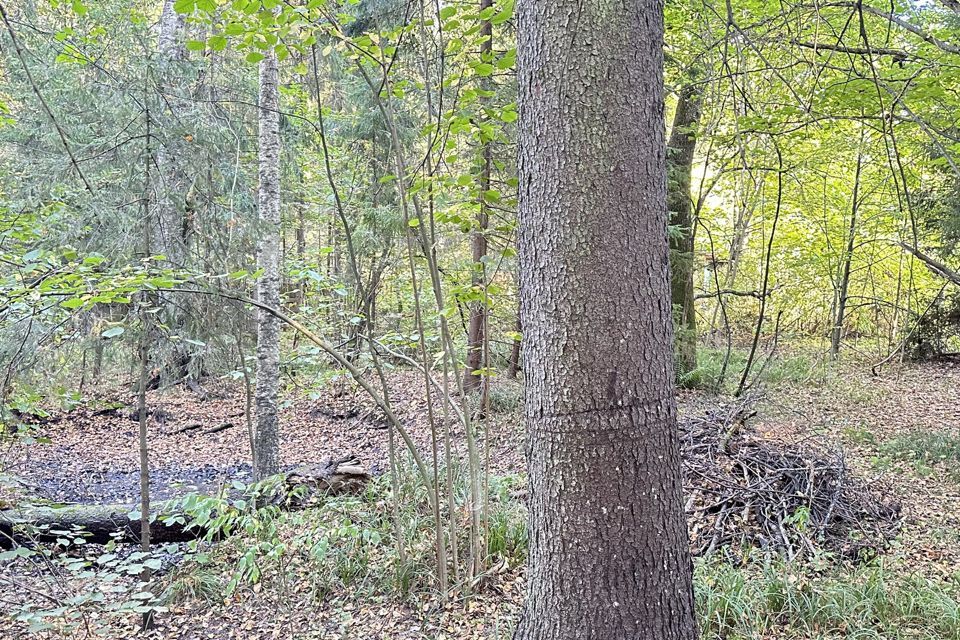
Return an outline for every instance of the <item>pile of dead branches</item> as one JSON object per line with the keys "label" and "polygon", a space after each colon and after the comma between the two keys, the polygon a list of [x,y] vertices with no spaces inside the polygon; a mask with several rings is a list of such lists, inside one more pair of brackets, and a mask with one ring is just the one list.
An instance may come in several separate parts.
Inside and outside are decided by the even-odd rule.
{"label": "pile of dead branches", "polygon": [[753,550],[775,552],[790,559],[813,556],[817,551],[826,551],[848,559],[865,560],[883,551],[900,530],[900,508],[887,487],[857,479],[849,470],[841,453],[811,439],[795,445],[757,436],[745,423],[755,414],[756,397],[748,397],[698,416],[686,417],[680,421],[683,445],[685,505],[693,555],[708,555],[720,551],[740,560]]}

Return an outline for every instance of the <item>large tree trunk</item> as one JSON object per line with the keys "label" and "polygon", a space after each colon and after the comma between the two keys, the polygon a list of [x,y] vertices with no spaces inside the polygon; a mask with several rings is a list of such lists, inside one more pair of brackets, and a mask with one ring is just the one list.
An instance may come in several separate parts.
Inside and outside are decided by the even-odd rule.
{"label": "large tree trunk", "polygon": [[[482,145],[478,186],[479,196],[478,200],[477,227],[472,234],[471,243],[473,265],[472,272],[472,285],[475,290],[483,290],[486,285],[486,277],[485,260],[487,256],[487,239],[486,234],[489,223],[489,215],[486,195],[491,186],[492,152],[492,140],[487,140]],[[467,344],[466,365],[464,371],[463,386],[465,391],[472,391],[481,387],[481,376],[475,372],[483,367],[484,344],[486,340],[488,313],[486,295],[482,299],[471,304],[467,336]],[[492,63],[492,23],[488,20],[482,24],[481,33],[480,58],[482,62]],[[492,0],[480,0],[480,11],[482,12],[492,6]]]}
{"label": "large tree trunk", "polygon": [[677,315],[676,360],[679,375],[688,374],[697,368],[697,322],[695,306],[694,273],[694,256],[695,224],[691,194],[692,171],[697,138],[697,130],[701,113],[702,90],[698,84],[690,84],[681,91],[667,148],[668,204],[670,225],[676,227],[676,232],[670,238],[672,281],[672,305]]}
{"label": "large tree trunk", "polygon": [[[257,264],[262,273],[258,281],[257,290],[258,301],[272,308],[280,308],[280,184],[279,161],[280,153],[278,72],[278,63],[275,53],[270,51],[260,64],[259,127],[259,180],[258,203],[260,229],[257,244]],[[257,478],[263,478],[279,472],[279,458],[278,409],[280,320],[261,308],[258,312],[257,359],[258,363],[255,396],[257,419],[254,442],[253,462]]]}
{"label": "large tree trunk", "polygon": [[525,0],[517,5],[520,118],[520,245],[522,322],[524,330],[530,524],[530,548],[526,607],[516,637],[520,640],[684,640],[696,638],[691,563],[682,503],[680,458],[674,391],[673,343],[668,260],[662,64],[663,6],[659,0],[641,0],[626,4],[612,0],[540,2]]}

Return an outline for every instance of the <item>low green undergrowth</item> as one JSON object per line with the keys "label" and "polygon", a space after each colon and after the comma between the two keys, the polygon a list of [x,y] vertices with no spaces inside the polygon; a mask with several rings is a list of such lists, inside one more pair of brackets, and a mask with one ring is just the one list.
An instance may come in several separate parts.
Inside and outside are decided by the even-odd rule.
{"label": "low green undergrowth", "polygon": [[[249,504],[230,506],[193,499],[183,514],[192,521],[223,518],[217,526],[234,534],[214,545],[202,543],[180,564],[150,588],[163,596],[156,610],[188,601],[214,607],[235,590],[262,594],[277,603],[289,603],[290,611],[276,610],[279,618],[322,603],[354,602],[405,603],[420,611],[422,603],[438,599],[433,518],[422,484],[412,477],[401,478],[398,497],[388,477],[375,478],[360,495],[332,497],[309,509],[289,512],[272,507],[256,509]],[[757,554],[746,566],[735,566],[717,558],[697,559],[694,566],[697,609],[704,640],[830,640],[844,638],[899,640],[960,640],[960,575],[934,579],[911,572],[893,556],[862,565],[836,564],[829,556],[818,556],[803,565]],[[523,477],[491,478],[485,566],[510,579],[522,575],[527,553],[526,510],[520,497],[524,486]],[[487,589],[484,579],[465,584],[450,580],[455,602],[469,601],[473,593]],[[509,601],[502,610],[483,608],[507,638],[515,600]],[[459,507],[455,529],[461,553],[466,553],[466,515]],[[464,482],[456,471],[456,488]]]}
{"label": "low green undergrowth", "polygon": [[[276,580],[277,576],[299,575],[296,590],[318,599],[345,589],[357,596],[394,596],[404,600],[437,591],[434,517],[423,484],[412,474],[401,479],[396,497],[389,476],[376,477],[360,495],[329,497],[318,506],[300,511],[286,512],[270,508],[236,513],[243,526],[225,520],[217,525],[236,534],[219,544],[213,554],[198,554],[183,571],[178,571],[165,591],[172,598],[210,591],[207,579],[192,575],[188,566],[205,575],[224,575],[223,587],[228,594],[243,586],[269,583],[281,589],[293,586]],[[483,566],[520,566],[526,559],[526,508],[513,498],[522,481],[515,477],[491,477],[489,487],[488,516],[484,522],[488,542]],[[469,529],[466,513],[459,507],[455,508],[453,529],[460,554],[468,554],[467,533]],[[460,469],[453,469],[456,504],[464,505],[465,482]],[[188,521],[209,510],[224,513],[223,507],[195,504],[184,514]],[[443,513],[442,536],[451,535],[448,514]],[[217,529],[208,532],[207,538],[216,538]]]}
{"label": "low green undergrowth", "polygon": [[[750,380],[770,385],[795,384],[793,385],[818,384],[826,380],[831,370],[830,364],[821,357],[813,354],[799,353],[775,354],[769,358],[764,354],[758,354],[751,369]],[[698,350],[698,368],[677,380],[682,388],[696,388],[721,392],[730,392],[735,390],[741,378],[748,359],[748,351],[739,347],[731,349],[728,357],[726,349],[701,346]]]}
{"label": "low green undergrowth", "polygon": [[[735,566],[717,559],[696,559],[695,587],[702,637],[708,640],[751,640],[771,637],[787,640],[827,640],[843,638],[906,640],[960,639],[960,582],[957,577],[935,580],[911,572],[895,558],[881,558],[864,565],[836,564],[824,555],[807,564],[795,564],[761,555],[745,566]],[[298,576],[294,590],[320,600],[346,593],[361,601],[371,598],[415,603],[436,595],[432,518],[429,509],[415,507],[419,484],[407,481],[401,488],[404,506],[395,512],[388,499],[391,489],[385,478],[374,482],[361,496],[334,498],[317,508],[301,512],[278,513],[270,543],[241,535],[222,545],[208,564],[194,566],[201,573],[186,582],[184,572],[177,573],[182,583],[174,592],[203,599],[216,592],[209,580],[219,574],[224,585],[241,570],[248,582],[262,583],[262,589],[282,590],[292,588],[290,576]],[[526,510],[516,496],[522,484],[521,478],[496,478],[492,480],[488,551],[491,565],[506,565],[512,574],[522,573],[528,543],[525,528]],[[403,543],[399,544],[395,534],[398,523]]]}
{"label": "low green undergrowth", "polygon": [[933,431],[918,431],[899,436],[879,444],[878,448],[881,461],[887,463],[894,461],[910,463],[919,474],[927,475],[937,468],[944,469],[954,480],[960,480],[960,437],[953,434]]}
{"label": "low green undergrowth", "polygon": [[933,580],[908,572],[900,563],[881,561],[859,567],[829,567],[822,571],[778,562],[744,568],[711,561],[698,562],[696,574],[696,595],[702,632],[704,639],[745,640],[767,638],[822,640],[845,638],[939,640],[960,639],[960,584],[956,577],[946,580]]}

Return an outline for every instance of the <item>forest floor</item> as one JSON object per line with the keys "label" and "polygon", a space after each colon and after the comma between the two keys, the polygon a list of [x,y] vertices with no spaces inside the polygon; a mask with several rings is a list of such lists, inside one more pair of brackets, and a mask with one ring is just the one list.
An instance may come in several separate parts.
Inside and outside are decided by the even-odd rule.
{"label": "forest floor", "polygon": [[[794,442],[815,439],[843,449],[851,468],[868,481],[880,479],[893,486],[904,511],[904,528],[890,556],[895,556],[898,570],[936,580],[955,580],[960,554],[960,364],[946,362],[890,367],[876,377],[863,367],[848,365],[809,380],[783,380],[767,390],[753,428],[770,439]],[[277,575],[227,596],[221,592],[223,575],[209,588],[202,578],[160,616],[155,638],[264,638],[453,639],[509,637],[523,597],[523,568],[504,561],[482,581],[473,597],[463,602],[444,601],[422,591],[414,597],[395,597],[373,584],[326,584],[319,591],[307,567],[290,565],[278,579]],[[0,470],[21,480],[31,494],[57,502],[134,504],[139,496],[137,424],[130,416],[129,399],[117,391],[102,391],[98,401],[51,418],[38,432],[50,443],[15,447],[0,453]],[[242,390],[213,387],[207,400],[187,390],[151,394],[151,478],[154,497],[162,500],[194,491],[209,493],[233,480],[250,481],[249,447]],[[334,385],[317,397],[291,392],[281,414],[282,458],[287,468],[331,458],[354,456],[372,473],[381,474],[387,465],[388,430],[372,403],[349,385]],[[519,385],[501,382],[494,393],[490,429],[491,473],[523,480],[524,467]],[[391,379],[396,410],[422,451],[430,451],[431,436],[421,378],[415,373],[395,373]],[[50,580],[34,565],[17,560],[0,564],[0,584],[13,584],[18,605],[49,588]],[[681,412],[699,411],[718,402],[706,392],[680,391]],[[21,624],[4,633],[10,597],[0,600],[0,639],[20,637]],[[58,593],[86,588],[82,580],[59,579]],[[223,544],[223,557],[236,559],[244,551],[238,545]],[[119,625],[114,637],[135,637],[133,629]],[[74,637],[52,629],[42,638]],[[183,582],[184,575],[174,568],[169,575]]]}

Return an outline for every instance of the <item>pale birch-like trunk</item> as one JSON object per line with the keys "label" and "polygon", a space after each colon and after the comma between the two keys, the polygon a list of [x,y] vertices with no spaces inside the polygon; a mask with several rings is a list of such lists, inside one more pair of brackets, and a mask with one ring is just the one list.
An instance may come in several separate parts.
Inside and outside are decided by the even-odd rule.
{"label": "pale birch-like trunk", "polygon": [[[257,284],[257,300],[275,309],[280,306],[281,271],[280,266],[281,223],[280,216],[280,168],[279,93],[278,89],[279,75],[277,56],[271,51],[260,63],[259,120],[259,164],[257,266],[262,272]],[[257,339],[257,377],[255,393],[255,402],[257,414],[253,456],[256,476],[260,479],[279,472],[278,394],[279,390],[280,320],[269,312],[259,308]]]}
{"label": "pale birch-like trunk", "polygon": [[[184,231],[184,219],[182,207],[177,204],[185,199],[185,181],[177,154],[178,139],[164,131],[161,135],[162,143],[157,149],[156,158],[158,177],[155,188],[156,226],[151,236],[153,241],[152,253],[165,255],[170,263],[179,267],[185,266],[186,254]],[[158,84],[165,93],[177,93],[170,86],[177,77],[176,66],[187,59],[185,16],[174,9],[175,0],[164,0],[158,36]],[[161,97],[160,102],[164,107],[160,119],[173,121],[178,117],[177,110],[181,103],[174,94]]]}
{"label": "pale birch-like trunk", "polygon": [[[187,60],[186,38],[186,17],[175,10],[173,0],[164,0],[157,43],[157,82],[161,95],[158,100],[161,109],[156,117],[159,124],[159,143],[155,156],[157,175],[153,185],[154,212],[152,218],[150,254],[165,256],[167,264],[180,269],[189,267],[187,237],[189,230],[185,207],[188,178],[183,166],[182,139],[176,131],[176,122],[184,116],[187,104],[183,98],[181,65]],[[189,375],[190,356],[184,341],[171,342],[159,355],[163,376],[171,381],[181,381]],[[166,300],[161,303],[162,321],[173,335],[182,335],[186,332],[188,300]]]}

